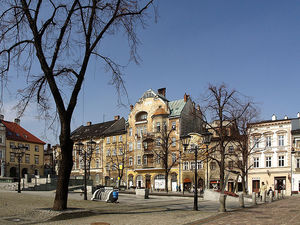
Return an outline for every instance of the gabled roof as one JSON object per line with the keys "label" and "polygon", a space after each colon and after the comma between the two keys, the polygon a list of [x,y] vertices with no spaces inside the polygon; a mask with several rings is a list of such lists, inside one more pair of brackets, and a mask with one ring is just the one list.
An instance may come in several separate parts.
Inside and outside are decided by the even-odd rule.
{"label": "gabled roof", "polygon": [[83,125],[74,130],[71,134],[71,139],[74,140],[84,140],[92,138],[99,138],[103,136],[107,136],[121,133],[122,132],[126,132],[125,127],[125,120],[126,119],[122,118],[118,120],[114,120],[96,124],[94,124],[87,126],[83,126]]}
{"label": "gabled roof", "polygon": [[186,103],[184,100],[185,99],[179,99],[181,100],[177,100],[169,102],[169,105],[170,113],[169,117],[176,117],[180,116],[183,109]]}
{"label": "gabled roof", "polygon": [[18,124],[14,122],[11,122],[2,120],[0,121],[6,128],[6,139],[14,141],[18,141],[31,143],[42,144],[42,145],[47,144],[41,140],[23,128]]}
{"label": "gabled roof", "polygon": [[152,116],[167,115],[169,115],[169,113],[168,113],[161,107],[159,107],[154,113]]}
{"label": "gabled roof", "polygon": [[150,98],[159,97],[165,101],[168,101],[165,96],[162,95],[151,89],[150,89],[145,92],[143,94],[141,98],[141,99]]}

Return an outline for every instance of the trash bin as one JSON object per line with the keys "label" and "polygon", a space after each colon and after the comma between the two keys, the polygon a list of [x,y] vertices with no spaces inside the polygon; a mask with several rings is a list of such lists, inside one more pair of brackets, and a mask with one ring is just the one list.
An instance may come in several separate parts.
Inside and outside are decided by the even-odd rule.
{"label": "trash bin", "polygon": [[118,200],[118,196],[119,194],[118,190],[114,190],[112,193],[112,202],[116,202]]}

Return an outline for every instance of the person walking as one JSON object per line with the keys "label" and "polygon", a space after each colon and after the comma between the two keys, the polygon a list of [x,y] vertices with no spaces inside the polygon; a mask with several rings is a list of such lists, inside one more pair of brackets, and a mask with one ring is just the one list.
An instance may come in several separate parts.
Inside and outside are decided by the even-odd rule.
{"label": "person walking", "polygon": [[267,186],[263,181],[259,191],[260,196],[260,200],[262,201],[262,197],[265,193],[266,189],[267,191]]}

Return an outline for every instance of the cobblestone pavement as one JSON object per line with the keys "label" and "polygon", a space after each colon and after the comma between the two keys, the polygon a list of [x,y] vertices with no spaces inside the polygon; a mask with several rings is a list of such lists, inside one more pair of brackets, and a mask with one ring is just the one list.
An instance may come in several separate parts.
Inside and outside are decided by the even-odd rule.
{"label": "cobblestone pavement", "polygon": [[[54,192],[23,192],[19,194],[15,192],[0,190],[0,224],[52,224],[115,224],[149,224],[153,225],[158,224],[256,224],[296,224],[300,210],[300,204],[297,206],[299,199],[295,197],[256,207],[240,210],[237,202],[228,202],[227,206],[230,212],[221,214],[217,212],[218,206],[217,202],[199,200],[199,211],[193,211],[193,198],[187,197],[169,197],[153,196],[149,199],[138,198],[134,195],[124,195],[120,194],[118,204],[107,203],[103,202],[83,201],[79,193],[70,193],[68,204],[69,210],[62,212],[57,212],[50,210],[52,206],[54,198]],[[289,216],[281,217],[282,212]],[[273,220],[273,213],[278,219]]]}
{"label": "cobblestone pavement", "polygon": [[229,225],[237,224],[241,225],[245,224],[250,225],[293,225],[300,224],[300,196],[294,196],[270,203],[263,204],[253,207],[242,209],[232,212],[216,215],[209,218],[198,221],[190,224],[193,225],[201,224],[210,225],[224,225],[231,224]]}

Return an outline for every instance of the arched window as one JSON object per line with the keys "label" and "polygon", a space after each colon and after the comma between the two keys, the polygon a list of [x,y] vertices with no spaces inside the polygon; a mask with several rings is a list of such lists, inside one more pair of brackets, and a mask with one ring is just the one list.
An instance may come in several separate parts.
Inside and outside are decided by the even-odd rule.
{"label": "arched window", "polygon": [[147,112],[143,111],[136,114],[136,122],[145,121],[147,120],[147,114],[148,116]]}

